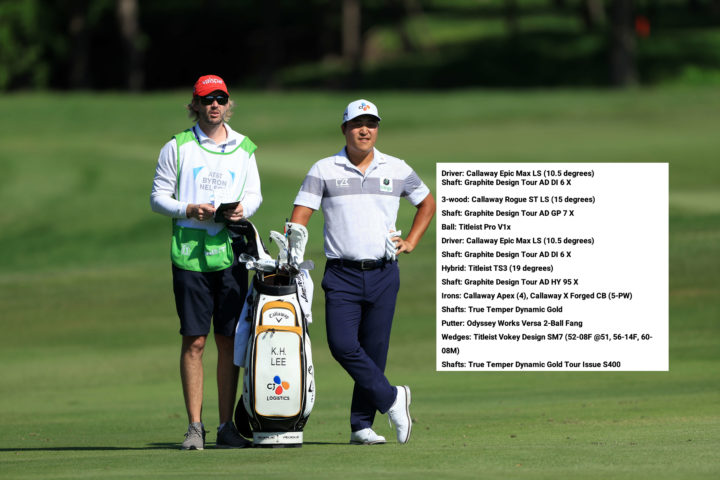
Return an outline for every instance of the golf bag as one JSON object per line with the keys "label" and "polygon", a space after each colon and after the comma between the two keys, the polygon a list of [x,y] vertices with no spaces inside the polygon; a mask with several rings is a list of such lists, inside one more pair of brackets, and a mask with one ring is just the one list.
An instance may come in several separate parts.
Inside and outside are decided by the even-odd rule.
{"label": "golf bag", "polygon": [[[272,237],[280,245],[281,253],[277,262],[270,258],[254,227],[250,224],[257,243],[257,249],[248,248],[248,252],[257,253],[257,259],[246,256],[240,260],[245,261],[247,268],[255,270],[251,289],[236,332],[235,363],[244,366],[242,395],[235,411],[235,423],[241,433],[249,437],[251,431],[254,447],[301,447],[303,442],[303,430],[314,404],[315,387],[310,340],[307,325],[308,311],[306,283],[310,275],[298,267],[297,259],[288,253],[293,250],[282,244],[282,235],[274,231]],[[242,349],[238,342],[247,342]],[[236,358],[244,353],[244,359]]]}

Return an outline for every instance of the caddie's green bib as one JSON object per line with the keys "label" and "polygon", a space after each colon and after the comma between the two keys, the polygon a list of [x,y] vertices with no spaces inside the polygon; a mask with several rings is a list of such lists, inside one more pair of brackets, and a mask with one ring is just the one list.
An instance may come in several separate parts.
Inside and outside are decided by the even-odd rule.
{"label": "caddie's green bib", "polygon": [[[257,147],[246,137],[232,150],[227,152],[218,152],[203,148],[192,131],[189,129],[174,136],[177,143],[177,181],[175,198],[180,201],[196,204],[208,203],[216,205],[240,200],[243,193],[251,156]],[[232,242],[225,224],[215,222],[211,219],[203,222],[190,218],[173,218],[173,234],[171,246],[171,259],[174,265],[181,269],[206,272],[222,270],[231,266],[233,262]]]}

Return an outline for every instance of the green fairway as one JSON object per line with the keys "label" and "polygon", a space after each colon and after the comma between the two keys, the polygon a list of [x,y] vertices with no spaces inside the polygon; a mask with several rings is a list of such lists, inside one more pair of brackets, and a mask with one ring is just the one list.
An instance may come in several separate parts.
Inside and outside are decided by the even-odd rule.
{"label": "green fairway", "polygon": [[[344,105],[362,95],[376,103],[383,118],[377,146],[381,151],[406,159],[434,191],[436,162],[670,162],[670,371],[641,373],[435,373],[435,222],[414,254],[401,257],[402,281],[387,370],[390,381],[412,386],[413,437],[408,445],[397,445],[385,415],[376,417],[375,430],[390,441],[385,446],[348,446],[351,380],[329,354],[325,339],[322,291],[322,214],[312,217],[307,257],[316,261],[314,319],[311,329],[318,394],[301,449],[213,450],[218,417],[213,345],[206,353],[205,418],[209,448],[202,452],[178,451],[187,425],[178,371],[180,339],[172,294],[169,256],[170,220],[150,212],[149,195],[158,152],[169,137],[190,125],[185,113],[186,92],[139,95],[109,94],[17,94],[0,97],[0,204],[0,315],[5,341],[0,357],[0,479],[146,478],[258,478],[269,474],[291,478],[695,479],[720,477],[720,140],[720,90],[668,88],[619,92],[589,90],[315,93],[233,92],[237,107],[231,124],[255,142],[265,202],[252,220],[266,239],[270,230],[281,230],[303,177],[314,161],[339,151],[343,144],[339,125]],[[408,231],[414,209],[403,201],[398,228]]]}

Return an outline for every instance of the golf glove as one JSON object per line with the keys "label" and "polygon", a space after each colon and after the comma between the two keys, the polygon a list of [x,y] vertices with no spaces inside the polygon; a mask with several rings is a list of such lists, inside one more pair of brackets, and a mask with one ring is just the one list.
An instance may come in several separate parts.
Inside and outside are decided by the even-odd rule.
{"label": "golf glove", "polygon": [[393,231],[395,232],[390,232],[386,235],[385,246],[385,260],[392,261],[396,260],[397,244],[391,239],[402,236],[402,231]]}

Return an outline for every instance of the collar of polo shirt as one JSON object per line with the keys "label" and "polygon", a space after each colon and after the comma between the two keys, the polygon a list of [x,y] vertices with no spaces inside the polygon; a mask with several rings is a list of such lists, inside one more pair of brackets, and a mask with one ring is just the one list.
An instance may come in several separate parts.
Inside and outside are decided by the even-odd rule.
{"label": "collar of polo shirt", "polygon": [[[335,156],[335,164],[347,164],[354,167],[354,166],[348,157],[346,147],[344,147],[339,154]],[[373,152],[373,163],[376,162],[379,164],[383,164],[387,163],[386,159],[385,159],[383,154],[374,147]]]}

